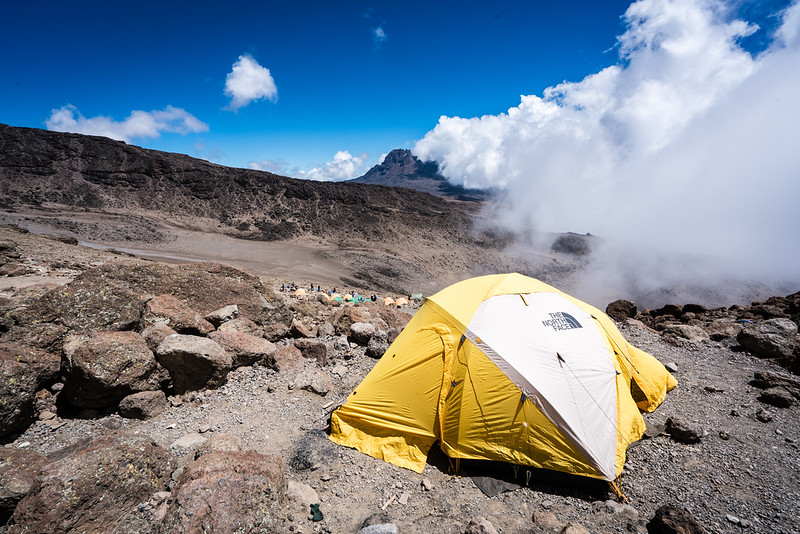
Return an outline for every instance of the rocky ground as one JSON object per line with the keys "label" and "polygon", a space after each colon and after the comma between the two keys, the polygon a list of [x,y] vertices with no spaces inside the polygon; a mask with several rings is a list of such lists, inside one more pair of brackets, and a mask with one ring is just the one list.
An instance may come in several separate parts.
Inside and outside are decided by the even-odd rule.
{"label": "rocky ground", "polygon": [[[241,502],[214,503],[214,508],[231,512],[208,519],[229,527],[240,517],[274,532],[355,532],[372,523],[372,532],[426,532],[644,532],[659,508],[668,504],[684,510],[706,532],[800,532],[800,424],[800,381],[778,364],[791,367],[792,357],[744,350],[737,337],[742,329],[772,320],[791,321],[793,299],[725,312],[688,308],[638,312],[617,303],[621,331],[634,344],[667,363],[680,383],[658,410],[647,416],[648,436],[630,449],[621,487],[630,504],[616,504],[604,483],[537,470],[515,472],[510,465],[464,463],[458,476],[450,473],[447,459],[434,453],[421,476],[329,442],[324,434],[329,414],[374,366],[374,358],[414,312],[413,306],[397,310],[376,305],[331,306],[316,299],[274,293],[282,279],[257,277],[235,269],[196,264],[175,267],[3,228],[0,234],[4,262],[0,288],[4,313],[0,343],[28,343],[42,359],[22,362],[33,368],[54,354],[57,373],[37,386],[30,427],[6,434],[0,468],[0,504],[11,513],[11,501],[29,491],[7,528],[10,533],[50,525],[50,531],[169,532],[204,514],[191,503],[209,504],[202,495],[250,495]],[[94,339],[97,331],[130,331],[151,342],[162,334],[144,330],[160,317],[200,339],[218,338],[236,357],[222,386],[199,389],[171,387],[157,410],[143,401],[97,401],[107,407],[77,406],[90,387],[76,388],[75,364],[90,346],[64,344],[70,336]],[[240,306],[234,336],[218,336],[225,321],[211,313],[234,302]],[[382,334],[353,332],[352,322],[370,324]],[[158,369],[136,376],[160,385]],[[318,502],[322,519],[313,521],[310,505]],[[48,512],[65,514],[50,523],[41,522]],[[167,351],[158,345],[159,358],[167,363]],[[138,387],[157,394],[161,385]],[[218,324],[205,326],[203,315]],[[254,494],[270,498],[250,501]],[[134,311],[125,302],[138,302]]]}

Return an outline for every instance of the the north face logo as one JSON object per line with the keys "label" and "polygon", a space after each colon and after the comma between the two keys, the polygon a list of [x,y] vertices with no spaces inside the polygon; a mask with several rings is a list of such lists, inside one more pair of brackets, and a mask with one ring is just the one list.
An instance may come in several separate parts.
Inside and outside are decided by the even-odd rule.
{"label": "the north face logo", "polygon": [[574,317],[567,313],[563,312],[556,312],[547,314],[552,318],[542,321],[542,325],[552,327],[555,331],[559,331],[579,328],[583,327]]}

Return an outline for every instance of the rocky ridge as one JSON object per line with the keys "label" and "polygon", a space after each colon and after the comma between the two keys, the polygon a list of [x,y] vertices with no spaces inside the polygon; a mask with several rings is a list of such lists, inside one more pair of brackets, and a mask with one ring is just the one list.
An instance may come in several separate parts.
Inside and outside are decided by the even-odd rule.
{"label": "rocky ridge", "polygon": [[[422,476],[330,443],[324,435],[329,413],[359,382],[414,311],[369,303],[339,306],[315,291],[304,298],[274,291],[276,283],[224,265],[206,264],[171,266],[21,233],[6,232],[2,246],[6,280],[19,282],[5,285],[0,333],[3,406],[20,406],[10,417],[0,418],[5,442],[0,468],[0,501],[9,532],[42,531],[167,532],[185,530],[284,532],[696,532],[795,532],[800,521],[797,510],[800,464],[797,403],[800,381],[780,368],[792,327],[768,328],[758,344],[738,339],[746,329],[778,320],[796,324],[796,294],[741,308],[703,311],[692,305],[639,312],[633,303],[616,302],[608,307],[628,340],[666,363],[681,384],[655,413],[647,415],[647,437],[630,448],[621,483],[630,503],[616,503],[603,483],[524,468],[516,477],[511,466],[465,462],[459,477],[448,473],[448,460],[433,453]],[[183,368],[209,370],[181,380]]]}

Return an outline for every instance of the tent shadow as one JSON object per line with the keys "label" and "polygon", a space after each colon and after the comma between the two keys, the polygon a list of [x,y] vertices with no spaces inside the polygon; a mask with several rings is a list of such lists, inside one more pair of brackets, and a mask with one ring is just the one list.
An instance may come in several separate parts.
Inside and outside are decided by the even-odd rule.
{"label": "tent shadow", "polygon": [[551,470],[526,466],[516,466],[506,462],[483,460],[461,460],[458,474],[453,472],[455,462],[444,454],[437,446],[432,446],[428,454],[428,465],[444,473],[469,478],[487,497],[493,497],[507,491],[512,491],[526,487],[531,490],[555,496],[571,497],[590,502],[609,499],[609,486],[605,481]]}

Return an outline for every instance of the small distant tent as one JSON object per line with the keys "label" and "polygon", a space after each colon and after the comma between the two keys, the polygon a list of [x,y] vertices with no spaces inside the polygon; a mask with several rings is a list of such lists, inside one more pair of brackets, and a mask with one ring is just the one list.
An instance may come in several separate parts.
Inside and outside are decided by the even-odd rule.
{"label": "small distant tent", "polygon": [[385,306],[389,306],[394,304],[395,302],[393,298],[388,296],[384,298],[383,303]]}
{"label": "small distant tent", "polygon": [[395,299],[394,305],[398,307],[409,304],[409,300],[403,297],[401,297],[396,300]]}
{"label": "small distant tent", "polygon": [[613,481],[622,471],[628,445],[641,438],[645,425],[639,410],[653,411],[678,383],[654,357],[628,344],[611,320],[601,311],[540,281],[517,274],[481,276],[452,285],[428,298],[368,375],[332,415],[330,440],[397,465],[422,473],[430,447],[436,442],[449,458],[505,461]]}
{"label": "small distant tent", "polygon": [[299,288],[294,291],[294,295],[297,296],[304,296],[307,294],[305,289],[301,288]]}

